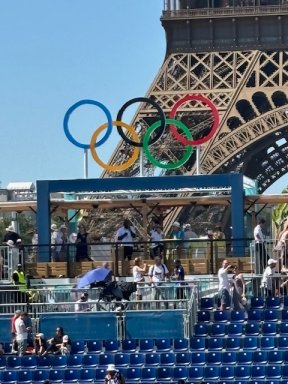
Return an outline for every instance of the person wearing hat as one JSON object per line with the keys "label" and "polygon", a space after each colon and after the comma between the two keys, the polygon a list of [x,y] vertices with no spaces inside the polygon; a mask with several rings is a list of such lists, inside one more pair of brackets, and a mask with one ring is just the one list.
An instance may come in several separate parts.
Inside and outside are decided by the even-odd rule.
{"label": "person wearing hat", "polygon": [[278,262],[277,260],[271,258],[269,259],[268,260],[267,265],[263,273],[262,279],[261,282],[261,288],[264,289],[264,292],[266,296],[274,296],[276,292],[276,286],[275,271],[276,266]]}
{"label": "person wearing hat", "polygon": [[37,355],[43,355],[45,352],[47,348],[47,341],[43,333],[37,333],[35,336],[35,340],[34,349],[33,353]]}
{"label": "person wearing hat", "polygon": [[125,384],[125,379],[121,373],[117,370],[114,364],[108,364],[107,371],[107,373],[104,379],[104,383],[107,384]]}
{"label": "person wearing hat", "polygon": [[68,335],[64,335],[63,338],[62,345],[61,343],[60,350],[61,354],[64,355],[69,356],[71,352],[71,343]]}
{"label": "person wearing hat", "polygon": [[6,228],[6,232],[3,239],[3,244],[7,244],[8,241],[11,240],[13,241],[13,244],[16,244],[18,239],[20,238],[19,234],[15,232],[14,227],[11,225],[10,225]]}

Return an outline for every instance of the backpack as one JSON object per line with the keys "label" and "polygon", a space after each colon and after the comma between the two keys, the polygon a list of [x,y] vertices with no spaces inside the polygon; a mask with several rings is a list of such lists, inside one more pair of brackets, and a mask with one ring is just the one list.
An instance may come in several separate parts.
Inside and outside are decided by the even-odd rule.
{"label": "backpack", "polygon": [[[161,263],[161,264],[163,271],[164,276],[166,273],[164,264]],[[154,266],[155,268],[154,264],[151,271],[152,277],[154,274]]]}

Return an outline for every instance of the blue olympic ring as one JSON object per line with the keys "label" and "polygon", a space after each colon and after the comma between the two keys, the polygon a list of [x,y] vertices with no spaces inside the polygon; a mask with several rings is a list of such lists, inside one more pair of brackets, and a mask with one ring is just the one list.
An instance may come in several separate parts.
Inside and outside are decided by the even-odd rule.
{"label": "blue olympic ring", "polygon": [[63,125],[64,127],[64,132],[67,138],[71,143],[80,148],[84,149],[88,149],[90,148],[90,144],[84,144],[78,141],[74,138],[70,132],[68,124],[71,115],[79,106],[87,104],[90,105],[94,105],[100,108],[105,114],[107,118],[108,126],[107,125],[107,130],[103,138],[98,141],[100,142],[95,143],[95,147],[98,147],[105,143],[109,137],[112,132],[113,127],[112,118],[112,117],[109,111],[106,107],[106,106],[99,102],[94,100],[90,100],[89,99],[85,100],[81,100],[76,103],[69,108],[66,113],[64,117]]}

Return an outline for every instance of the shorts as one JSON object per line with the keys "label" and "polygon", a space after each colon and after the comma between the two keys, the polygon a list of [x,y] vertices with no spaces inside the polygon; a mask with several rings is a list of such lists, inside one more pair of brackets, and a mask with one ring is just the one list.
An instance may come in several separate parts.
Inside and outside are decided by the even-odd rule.
{"label": "shorts", "polygon": [[222,305],[226,305],[228,308],[230,305],[230,295],[228,290],[224,288],[220,291],[219,292],[219,298]]}

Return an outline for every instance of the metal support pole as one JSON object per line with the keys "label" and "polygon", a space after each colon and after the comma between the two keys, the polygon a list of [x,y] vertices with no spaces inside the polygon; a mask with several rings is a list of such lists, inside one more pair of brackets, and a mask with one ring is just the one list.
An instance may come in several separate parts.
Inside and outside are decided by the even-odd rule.
{"label": "metal support pole", "polygon": [[84,150],[84,176],[85,179],[89,178],[88,177],[88,150],[86,147]]}
{"label": "metal support pole", "polygon": [[198,145],[196,148],[196,174],[199,175],[201,174],[200,163],[200,155],[201,147]]}
{"label": "metal support pole", "polygon": [[144,164],[143,153],[143,149],[141,146],[140,151],[139,166],[139,177],[143,177],[144,175]]}

